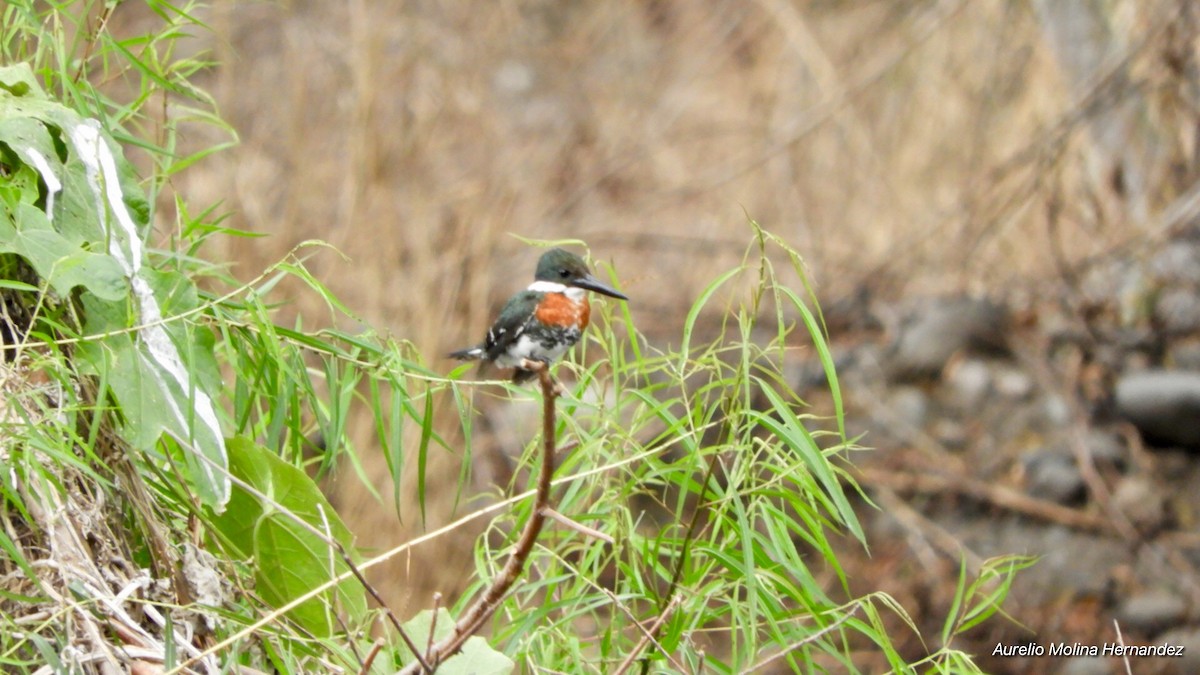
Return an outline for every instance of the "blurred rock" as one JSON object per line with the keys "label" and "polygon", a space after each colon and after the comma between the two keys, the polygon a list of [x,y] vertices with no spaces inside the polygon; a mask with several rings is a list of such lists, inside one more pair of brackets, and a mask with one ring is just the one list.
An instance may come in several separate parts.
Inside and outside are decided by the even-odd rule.
{"label": "blurred rock", "polygon": [[1194,241],[1178,240],[1168,244],[1150,260],[1149,271],[1160,284],[1176,285],[1181,284],[1200,285],[1200,247]]}
{"label": "blurred rock", "polygon": [[1158,297],[1154,304],[1154,317],[1158,325],[1166,335],[1180,335],[1192,333],[1200,330],[1200,294],[1194,288],[1180,287],[1165,289]]}
{"label": "blurred rock", "polygon": [[1116,260],[1100,260],[1085,269],[1079,282],[1078,290],[1084,303],[1090,307],[1102,305],[1110,302],[1120,294],[1121,282],[1128,273],[1129,264]]}
{"label": "blurred rock", "polygon": [[1033,394],[1035,388],[1033,379],[1027,372],[1014,368],[1004,368],[994,374],[994,388],[1000,394],[1012,400],[1025,400]]}
{"label": "blurred rock", "polygon": [[967,427],[959,421],[947,418],[940,418],[933,423],[931,433],[934,438],[947,449],[957,451],[964,450],[970,442],[970,435]]}
{"label": "blurred rock", "polygon": [[1125,375],[1116,384],[1115,400],[1118,413],[1136,426],[1148,443],[1155,445],[1178,446],[1200,449],[1200,373],[1159,370],[1148,370]]}
{"label": "blurred rock", "polygon": [[1113,567],[1129,563],[1130,551],[1128,545],[1112,538],[1079,532],[1063,526],[1049,526],[1021,517],[993,518],[987,521],[976,520],[953,526],[946,525],[946,517],[939,517],[938,522],[961,538],[971,549],[984,557],[1014,553],[1040,556],[1038,563],[1020,574],[1020,581],[1014,585],[1014,596],[1017,602],[1038,598],[1043,602],[1049,597],[1075,597],[1098,596],[1108,591]]}
{"label": "blurred rock", "polygon": [[987,364],[978,359],[962,359],[950,367],[945,375],[946,383],[951,390],[953,397],[953,404],[960,409],[972,411],[976,410],[983,405],[992,387],[992,374]]}
{"label": "blurred rock", "polygon": [[[814,390],[828,390],[829,380],[823,363],[811,353],[804,358],[785,358],[784,369],[785,378],[790,382],[795,382],[796,391],[802,393]],[[834,370],[839,378],[848,377],[861,377],[863,369],[872,369],[878,361],[877,347],[865,343],[849,350],[834,349]],[[765,339],[758,344],[766,344]]]}
{"label": "blurred rock", "polygon": [[1193,673],[1200,672],[1200,628],[1194,627],[1179,627],[1171,629],[1164,633],[1155,640],[1155,644],[1178,645],[1184,647],[1184,654],[1172,664],[1175,668],[1172,672],[1185,673]]}
{"label": "blurred rock", "polygon": [[860,282],[851,292],[831,299],[822,299],[820,303],[827,330],[832,337],[849,333],[881,330],[884,326],[872,308],[873,294],[869,284]]}
{"label": "blurred rock", "polygon": [[922,429],[928,419],[930,406],[929,397],[919,388],[908,386],[902,386],[896,388],[891,394],[888,400],[888,407],[893,415],[900,421],[916,429]]}
{"label": "blurred rock", "polygon": [[516,60],[506,60],[494,71],[492,80],[494,88],[502,93],[512,95],[521,95],[530,91],[533,87],[535,80],[535,73],[529,65]]}
{"label": "blurred rock", "polygon": [[1031,453],[1023,458],[1026,480],[1025,490],[1032,496],[1062,504],[1074,504],[1082,500],[1086,493],[1084,480],[1073,457],[1064,451],[1043,449]]}
{"label": "blurred rock", "polygon": [[1172,369],[1179,370],[1200,371],[1200,338],[1173,340],[1167,347],[1165,361]]}
{"label": "blurred rock", "polygon": [[1167,505],[1166,496],[1163,492],[1163,486],[1144,476],[1128,476],[1121,480],[1114,491],[1112,498],[1114,506],[1125,515],[1140,532],[1155,532],[1165,524],[1167,516]]}
{"label": "blurred rock", "polygon": [[1068,424],[1071,419],[1071,410],[1068,402],[1060,396],[1052,394],[1047,396],[1043,403],[1043,411],[1046,422],[1052,426],[1059,427]]}
{"label": "blurred rock", "polygon": [[1085,305],[1090,308],[1110,308],[1122,325],[1131,323],[1138,313],[1138,308],[1146,294],[1149,282],[1140,269],[1127,260],[1114,259],[1101,262],[1088,268],[1081,281],[1079,290]]}
{"label": "blurred rock", "polygon": [[1128,451],[1123,440],[1115,432],[1094,428],[1088,430],[1085,440],[1089,453],[1095,463],[1107,463],[1119,469],[1123,469],[1126,465],[1128,460]]}
{"label": "blurred rock", "polygon": [[1187,606],[1180,594],[1163,589],[1155,589],[1134,594],[1122,602],[1116,611],[1115,617],[1124,631],[1129,631],[1148,636],[1153,636],[1184,621],[1187,615]]}
{"label": "blurred rock", "polygon": [[1009,317],[1007,309],[990,301],[959,296],[926,301],[903,320],[887,353],[886,368],[889,378],[896,382],[936,378],[953,355],[963,350],[986,354],[1008,353],[1007,336]]}

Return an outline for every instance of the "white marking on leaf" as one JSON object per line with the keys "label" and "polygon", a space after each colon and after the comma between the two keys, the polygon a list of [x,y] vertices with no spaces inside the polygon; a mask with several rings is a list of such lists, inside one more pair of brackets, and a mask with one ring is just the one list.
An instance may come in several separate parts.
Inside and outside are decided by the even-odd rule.
{"label": "white marking on leaf", "polygon": [[32,147],[24,148],[25,153],[41,176],[47,187],[46,214],[49,221],[53,222],[55,195],[62,190],[62,183],[54,172],[47,159],[37,150]]}
{"label": "white marking on leaf", "polygon": [[[168,373],[184,394],[193,396],[196,416],[212,435],[224,464],[226,455],[224,440],[213,404],[206,392],[192,385],[189,374],[177,350],[162,325],[162,313],[150,286],[140,274],[143,251],[143,244],[133,219],[124,202],[114,156],[99,132],[99,122],[89,119],[71,129],[70,137],[78,155],[85,166],[88,183],[94,194],[98,220],[108,232],[109,254],[119,262],[129,279],[132,291],[138,305],[138,321],[141,326],[140,335],[147,351],[159,368],[153,370],[173,414],[184,429],[190,428],[191,415],[184,415],[162,375]],[[209,482],[220,494],[219,513],[230,496],[230,482],[227,476],[217,473],[203,457],[197,464],[205,473]],[[187,439],[177,439],[186,447],[196,452]],[[113,219],[120,228],[109,229]],[[106,217],[110,209],[114,219]]]}

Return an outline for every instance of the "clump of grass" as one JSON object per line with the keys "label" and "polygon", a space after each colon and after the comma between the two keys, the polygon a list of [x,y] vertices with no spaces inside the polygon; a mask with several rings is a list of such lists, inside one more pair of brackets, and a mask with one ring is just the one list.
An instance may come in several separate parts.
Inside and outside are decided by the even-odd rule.
{"label": "clump of grass", "polygon": [[[845,470],[853,440],[845,437],[837,378],[810,292],[780,284],[772,260],[782,254],[794,274],[804,279],[801,258],[783,242],[755,226],[756,240],[743,265],[717,277],[692,307],[677,345],[663,351],[649,349],[624,308],[618,317],[609,309],[584,346],[574,388],[563,401],[559,440],[576,446],[560,463],[555,509],[605,534],[591,537],[571,528],[551,529],[530,557],[530,577],[501,605],[493,625],[493,643],[528,668],[570,665],[574,672],[623,672],[634,666],[678,672],[741,672],[779,663],[803,672],[819,668],[856,669],[868,662],[902,671],[912,668],[885,630],[883,615],[892,612],[916,631],[903,608],[883,592],[853,598],[831,539],[847,535],[868,545],[854,508],[861,495]],[[992,561],[984,579],[961,592],[938,649],[922,658],[921,665],[948,671],[972,670],[970,656],[953,649],[953,637],[996,612],[1022,559]],[[831,419],[809,417],[782,372],[788,350],[813,349],[824,366],[837,411]],[[518,523],[532,516],[527,498],[492,524],[492,536],[479,539],[475,593],[496,575]],[[697,317],[714,310],[726,317],[721,333],[702,342],[693,337]],[[753,282],[723,308],[710,307],[728,286],[737,286],[748,275]],[[767,345],[754,341],[762,316],[775,332]],[[531,459],[538,443],[531,441],[526,454]]]}

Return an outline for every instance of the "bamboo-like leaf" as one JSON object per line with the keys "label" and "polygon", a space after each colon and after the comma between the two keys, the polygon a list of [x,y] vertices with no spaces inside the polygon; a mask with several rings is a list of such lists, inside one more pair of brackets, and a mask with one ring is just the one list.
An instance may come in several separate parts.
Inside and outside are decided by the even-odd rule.
{"label": "bamboo-like leaf", "polygon": [[684,323],[678,359],[681,371],[685,369],[690,355],[692,337],[697,320],[711,298],[717,291],[729,281],[741,273],[741,269],[735,268],[724,273],[706,286],[690,309]]}
{"label": "bamboo-like leaf", "polygon": [[800,455],[823,488],[823,495],[814,495],[823,500],[827,497],[831,502],[831,515],[836,516],[861,543],[866,544],[865,535],[852,507],[846,498],[839,481],[829,462],[787,402],[767,383],[760,381],[762,390],[772,404],[773,416],[754,411],[748,414],[774,433],[777,437]]}
{"label": "bamboo-like leaf", "polygon": [[432,435],[434,409],[433,404],[433,396],[427,390],[424,395],[425,404],[424,415],[421,421],[421,435],[417,451],[418,463],[417,485],[418,501],[423,526],[426,522],[426,492],[427,478],[426,471],[430,439]]}

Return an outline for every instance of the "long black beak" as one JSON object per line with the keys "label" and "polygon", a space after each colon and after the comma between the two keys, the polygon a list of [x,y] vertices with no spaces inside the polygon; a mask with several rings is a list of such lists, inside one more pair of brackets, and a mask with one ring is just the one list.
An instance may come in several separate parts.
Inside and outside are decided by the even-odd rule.
{"label": "long black beak", "polygon": [[628,297],[589,275],[572,280],[571,284],[575,286],[623,300],[628,300]]}

